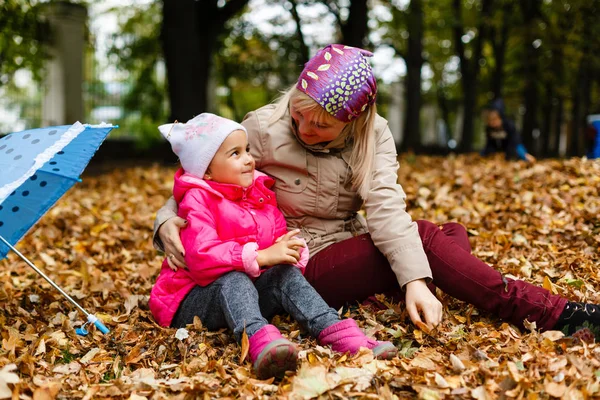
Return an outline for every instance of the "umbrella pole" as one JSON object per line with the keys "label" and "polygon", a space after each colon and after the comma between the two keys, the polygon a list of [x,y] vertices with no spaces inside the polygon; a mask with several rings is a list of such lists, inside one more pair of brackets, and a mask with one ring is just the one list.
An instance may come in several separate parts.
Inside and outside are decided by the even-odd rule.
{"label": "umbrella pole", "polygon": [[61,288],[55,283],[46,275],[14,247],[4,238],[0,234],[0,240],[5,244],[23,260],[49,283],[57,290],[75,306],[87,317],[91,315],[83,308],[72,298]]}

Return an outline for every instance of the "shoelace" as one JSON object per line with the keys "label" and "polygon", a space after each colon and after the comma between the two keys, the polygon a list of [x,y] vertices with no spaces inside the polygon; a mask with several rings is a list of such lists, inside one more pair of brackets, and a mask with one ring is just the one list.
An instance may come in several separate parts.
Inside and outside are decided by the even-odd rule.
{"label": "shoelace", "polygon": [[590,304],[584,303],[568,303],[566,307],[565,306],[565,311],[571,311],[571,315],[569,317],[565,318],[567,320],[571,318],[576,312],[583,311],[586,315],[591,316],[591,314],[595,313],[596,311],[596,307],[592,307]]}

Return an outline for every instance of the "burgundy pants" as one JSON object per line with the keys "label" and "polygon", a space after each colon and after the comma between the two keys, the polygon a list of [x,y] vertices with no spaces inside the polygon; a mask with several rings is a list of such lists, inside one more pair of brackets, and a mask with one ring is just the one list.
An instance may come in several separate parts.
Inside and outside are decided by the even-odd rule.
{"label": "burgundy pants", "polygon": [[[500,273],[472,255],[466,229],[458,223],[447,223],[440,227],[428,221],[421,220],[417,222],[421,239],[433,274],[433,283],[447,294],[476,306],[522,328],[524,319],[536,322],[538,329],[545,330],[553,328],[566,304],[567,300],[542,288],[520,280],[504,279]],[[332,245],[311,258],[307,266],[305,275],[307,279],[328,304],[336,309],[349,302],[363,301],[370,296],[380,293],[390,294],[401,293],[396,277],[384,255],[377,249],[369,235],[365,234]]]}

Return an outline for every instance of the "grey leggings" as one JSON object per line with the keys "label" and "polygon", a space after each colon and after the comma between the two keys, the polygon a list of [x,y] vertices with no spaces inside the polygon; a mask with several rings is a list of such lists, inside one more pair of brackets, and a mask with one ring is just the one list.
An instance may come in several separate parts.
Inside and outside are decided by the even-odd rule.
{"label": "grey leggings", "polygon": [[273,316],[282,312],[288,312],[312,337],[318,337],[321,331],[339,321],[340,319],[336,311],[328,306],[322,298],[306,280],[298,268],[291,265],[277,265],[263,272],[259,278],[253,282],[245,273],[236,271],[227,273],[205,287],[197,286],[192,289],[181,303],[172,323],[172,327],[182,327],[193,322],[194,316],[198,316],[206,328],[213,330],[228,327],[233,331],[236,341],[240,342],[245,327],[248,338],[268,323]]}

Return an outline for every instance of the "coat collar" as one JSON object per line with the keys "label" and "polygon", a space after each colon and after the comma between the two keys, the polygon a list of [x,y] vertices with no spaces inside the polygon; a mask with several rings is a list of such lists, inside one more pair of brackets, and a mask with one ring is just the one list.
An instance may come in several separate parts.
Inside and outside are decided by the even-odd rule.
{"label": "coat collar", "polygon": [[178,190],[174,190],[176,196],[176,200],[180,201],[186,191],[191,188],[201,188],[219,197],[234,201],[245,199],[260,206],[266,203],[270,203],[274,197],[270,189],[274,184],[274,180],[267,175],[259,171],[255,170],[253,183],[248,187],[244,188],[238,185],[214,182],[201,179],[194,175],[185,173],[183,169],[179,169],[175,175],[175,185]]}

